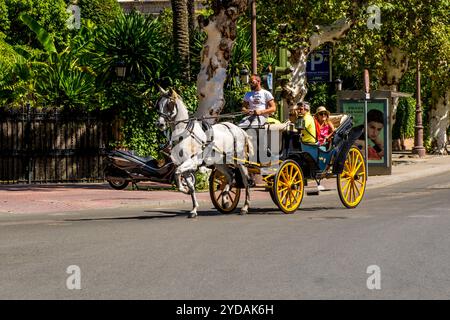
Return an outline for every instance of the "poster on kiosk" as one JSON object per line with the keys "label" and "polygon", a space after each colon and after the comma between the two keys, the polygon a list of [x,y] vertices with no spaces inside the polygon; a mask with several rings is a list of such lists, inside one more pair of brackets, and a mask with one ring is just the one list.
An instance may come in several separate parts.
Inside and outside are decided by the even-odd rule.
{"label": "poster on kiosk", "polygon": [[[369,168],[374,166],[381,167],[390,167],[390,144],[388,143],[390,140],[390,133],[388,120],[389,116],[388,99],[371,99],[367,101],[367,153],[366,157],[368,161]],[[354,127],[364,127],[365,121],[364,114],[365,104],[365,100],[340,100],[340,111],[353,116]],[[359,147],[363,154],[365,153],[365,134],[364,133],[356,140],[355,145]]]}

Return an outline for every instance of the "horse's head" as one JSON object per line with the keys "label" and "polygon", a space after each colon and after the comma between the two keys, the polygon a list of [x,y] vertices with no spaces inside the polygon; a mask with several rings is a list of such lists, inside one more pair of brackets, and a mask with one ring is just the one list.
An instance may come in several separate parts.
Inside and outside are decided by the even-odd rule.
{"label": "horse's head", "polygon": [[158,119],[156,123],[159,129],[163,131],[167,129],[176,119],[178,111],[177,108],[177,95],[175,91],[171,89],[167,91],[160,87],[161,97],[157,103],[157,111],[159,115]]}

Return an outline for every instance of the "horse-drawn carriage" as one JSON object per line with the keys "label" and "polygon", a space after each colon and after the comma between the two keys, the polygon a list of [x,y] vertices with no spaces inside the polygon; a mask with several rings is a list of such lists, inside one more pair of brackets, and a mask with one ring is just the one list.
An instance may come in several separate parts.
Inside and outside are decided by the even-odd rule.
{"label": "horse-drawn carriage", "polygon": [[[264,161],[244,161],[250,173],[262,175],[265,182],[265,187],[272,199],[279,209],[285,213],[294,213],[300,205],[304,195],[304,188],[310,178],[319,183],[323,179],[336,177],[338,194],[343,204],[348,208],[355,208],[363,198],[366,182],[366,172],[365,163],[360,150],[351,144],[362,134],[360,130],[353,129],[352,118],[347,115],[332,115],[330,120],[334,122],[337,128],[332,141],[325,148],[315,144],[308,144],[301,141],[300,132],[302,128],[302,123],[293,124],[289,122],[273,125],[269,124],[259,127],[246,129],[253,138],[254,148],[257,152],[257,158],[267,156]],[[209,188],[211,199],[216,209],[223,213],[228,213],[233,211],[239,203],[241,188],[245,187],[238,178],[231,188],[231,205],[224,208],[220,200],[224,185],[224,177],[218,170],[213,170],[210,179]]]}
{"label": "horse-drawn carriage", "polygon": [[[220,122],[212,126],[205,125],[201,120],[189,117],[186,107],[174,92],[165,92],[158,103],[159,126],[163,129],[170,125],[172,129],[172,141],[175,147],[172,151],[172,157],[177,166],[177,184],[180,190],[192,195],[193,209],[188,217],[196,217],[198,205],[193,184],[193,174],[201,165],[213,169],[210,176],[209,191],[214,208],[223,213],[233,212],[239,204],[241,189],[246,188],[246,198],[241,213],[247,213],[249,205],[249,191],[252,175],[261,174],[266,184],[265,188],[278,208],[285,213],[294,213],[302,202],[308,179],[320,180],[336,176],[338,193],[343,204],[348,208],[355,208],[363,198],[366,185],[367,173],[364,159],[360,150],[352,144],[361,134],[362,129],[353,128],[352,118],[347,115],[337,115],[330,117],[335,123],[336,129],[331,143],[325,148],[315,144],[306,144],[301,141],[301,130],[303,129],[301,121],[294,124],[288,121],[284,123],[250,128],[244,130],[229,122]],[[219,158],[210,155],[219,154]]]}

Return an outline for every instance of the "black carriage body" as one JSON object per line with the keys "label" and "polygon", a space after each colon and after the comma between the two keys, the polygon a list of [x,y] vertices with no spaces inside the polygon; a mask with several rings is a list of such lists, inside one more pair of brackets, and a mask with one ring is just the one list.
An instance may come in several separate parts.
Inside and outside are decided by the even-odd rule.
{"label": "black carriage body", "polygon": [[324,152],[317,144],[306,144],[301,141],[300,133],[292,131],[287,131],[283,132],[282,145],[282,152],[279,159],[283,161],[288,159],[295,160],[301,167],[305,178],[316,178],[321,175],[330,170],[334,174],[341,174],[343,170],[345,160],[348,152],[355,141],[362,133],[362,128],[353,128],[353,122],[352,117],[348,116],[336,130],[332,143]]}
{"label": "black carriage body", "polygon": [[[341,174],[343,170],[345,160],[350,149],[356,139],[361,135],[362,128],[353,128],[353,121],[351,116],[345,115],[339,126],[335,132],[331,145],[325,151],[316,144],[306,144],[301,141],[300,131],[294,130],[290,130],[287,125],[284,130],[278,129],[273,125],[249,128],[245,129],[252,142],[254,153],[252,160],[248,165],[257,164],[261,170],[262,176],[276,173],[276,169],[284,160],[295,160],[300,166],[306,179],[322,179],[326,173],[336,175]],[[235,170],[235,176],[238,182],[239,187],[244,187],[242,183],[239,170]],[[273,169],[271,172],[269,168]]]}

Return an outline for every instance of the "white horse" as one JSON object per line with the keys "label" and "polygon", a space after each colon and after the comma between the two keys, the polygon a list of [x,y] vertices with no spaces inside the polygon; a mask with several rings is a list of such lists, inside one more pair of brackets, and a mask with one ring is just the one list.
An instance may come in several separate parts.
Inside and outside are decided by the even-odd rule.
{"label": "white horse", "polygon": [[161,89],[161,97],[156,104],[159,115],[157,124],[162,131],[170,127],[172,132],[170,142],[172,147],[171,154],[172,160],[177,167],[175,177],[178,189],[183,192],[192,196],[193,207],[188,217],[193,218],[197,216],[198,204],[195,193],[195,182],[194,173],[202,166],[213,166],[225,176],[227,183],[223,191],[222,204],[226,209],[229,199],[228,194],[236,174],[240,174],[246,193],[245,203],[241,210],[240,214],[246,214],[250,205],[249,182],[250,178],[247,169],[243,164],[243,159],[248,159],[253,153],[249,137],[244,130],[229,122],[223,122],[212,125],[205,129],[200,120],[189,118],[188,110],[179,96],[171,88],[168,92]]}

